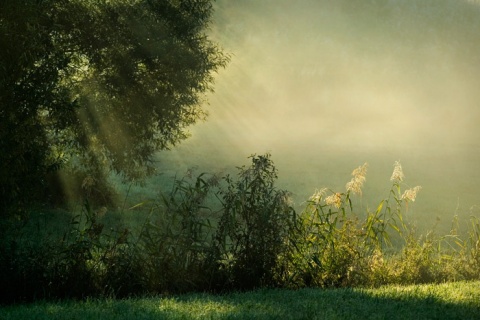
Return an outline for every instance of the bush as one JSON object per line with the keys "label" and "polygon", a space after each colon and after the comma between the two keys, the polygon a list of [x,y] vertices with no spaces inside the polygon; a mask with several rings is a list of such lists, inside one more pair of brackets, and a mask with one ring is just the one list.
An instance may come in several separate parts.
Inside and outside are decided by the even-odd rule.
{"label": "bush", "polygon": [[[4,285],[1,289],[1,301],[6,302],[30,301],[34,299],[69,298],[82,298],[90,296],[110,295],[120,293],[125,279],[128,274],[127,270],[122,270],[122,278],[112,279],[112,274],[118,275],[123,266],[131,261],[123,253],[127,252],[129,247],[128,230],[105,232],[102,224],[97,221],[104,208],[94,212],[87,201],[82,212],[72,218],[69,228],[65,231],[61,237],[45,234],[26,225],[18,226],[8,224],[4,227],[8,232],[2,233],[2,244],[8,244],[1,247],[0,272]],[[120,258],[123,263],[118,265]]]}
{"label": "bush", "polygon": [[400,165],[397,161],[391,178],[392,184],[388,198],[381,201],[374,212],[368,211],[362,222],[354,210],[352,195],[361,195],[363,184],[366,180],[367,164],[359,167],[352,172],[352,178],[346,185],[346,193],[334,192],[325,188],[318,191],[310,198],[305,209],[300,216],[300,227],[293,232],[292,239],[295,248],[290,257],[292,267],[295,271],[290,281],[295,286],[304,286],[339,287],[365,285],[378,285],[388,281],[390,271],[383,259],[385,249],[389,248],[393,245],[390,236],[392,232],[401,238],[406,227],[402,217],[402,201],[413,201],[420,187],[406,190],[402,195],[400,185],[403,178],[403,173]]}
{"label": "bush", "polygon": [[140,233],[139,244],[140,251],[138,255],[143,265],[143,281],[147,290],[151,292],[181,292],[205,289],[211,280],[209,274],[204,271],[210,269],[207,263],[207,257],[212,249],[211,239],[213,232],[213,227],[210,219],[213,212],[206,204],[212,194],[212,189],[218,186],[218,179],[216,175],[209,176],[204,173],[198,176],[192,185],[186,178],[180,179],[175,178],[174,185],[170,193],[161,195],[161,200],[151,208],[149,217]]}
{"label": "bush", "polygon": [[295,211],[293,210],[288,192],[283,190],[277,190],[274,185],[277,176],[277,172],[268,154],[264,156],[252,156],[252,166],[239,168],[238,180],[234,181],[230,176],[226,176],[227,188],[222,194],[222,201],[223,209],[215,238],[217,258],[227,274],[228,285],[236,289],[250,289],[263,286],[273,286],[278,284],[276,277],[280,269],[280,257],[287,252],[288,237],[296,221]]}

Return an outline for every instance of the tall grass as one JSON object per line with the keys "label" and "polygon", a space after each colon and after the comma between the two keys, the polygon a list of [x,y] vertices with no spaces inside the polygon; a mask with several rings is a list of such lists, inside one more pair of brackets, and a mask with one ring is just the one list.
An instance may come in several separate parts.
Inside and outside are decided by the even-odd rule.
{"label": "tall grass", "polygon": [[400,163],[395,162],[389,192],[374,209],[359,212],[356,205],[367,176],[367,164],[355,169],[344,190],[321,189],[312,195],[301,212],[294,212],[288,191],[276,189],[277,172],[269,154],[251,157],[251,166],[238,168],[238,175],[221,177],[203,173],[195,177],[174,178],[173,188],[154,201],[141,203],[123,212],[143,214],[143,223],[138,227],[129,226],[107,227],[105,216],[110,214],[106,208],[92,208],[87,199],[80,214],[73,216],[68,227],[54,235],[35,231],[30,222],[22,226],[13,221],[2,225],[0,256],[1,302],[17,302],[37,299],[103,297],[122,297],[141,294],[172,293],[199,291],[219,292],[270,287],[300,288],[307,287],[375,287],[388,284],[411,284],[480,279],[480,219],[472,216],[467,234],[458,234],[458,222],[453,221],[451,233],[439,236],[433,231],[425,235],[417,234],[415,227],[405,217],[405,213],[415,200],[420,187],[409,188],[405,183]]}

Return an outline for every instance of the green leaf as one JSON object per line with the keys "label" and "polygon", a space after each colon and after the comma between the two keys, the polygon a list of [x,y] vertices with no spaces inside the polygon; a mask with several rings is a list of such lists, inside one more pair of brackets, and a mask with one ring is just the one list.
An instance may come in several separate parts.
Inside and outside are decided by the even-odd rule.
{"label": "green leaf", "polygon": [[382,200],[377,207],[376,212],[376,214],[379,214],[380,213],[382,209],[384,204],[384,200]]}

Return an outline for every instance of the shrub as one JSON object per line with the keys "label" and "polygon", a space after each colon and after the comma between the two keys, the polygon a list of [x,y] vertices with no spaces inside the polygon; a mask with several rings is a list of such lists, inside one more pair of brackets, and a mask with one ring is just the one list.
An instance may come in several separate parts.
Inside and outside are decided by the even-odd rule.
{"label": "shrub", "polygon": [[305,209],[300,216],[301,223],[292,236],[295,250],[291,254],[290,259],[292,267],[295,271],[291,280],[294,285],[298,286],[311,285],[325,287],[335,287],[365,285],[378,285],[387,282],[392,272],[388,266],[384,257],[386,249],[392,246],[391,233],[396,234],[397,238],[401,239],[407,227],[404,222],[401,214],[403,201],[413,201],[420,187],[406,190],[402,195],[400,185],[404,177],[400,163],[396,162],[394,166],[394,171],[391,177],[392,187],[387,198],[381,201],[374,212],[368,210],[365,218],[362,222],[354,210],[352,196],[356,194],[361,196],[363,184],[366,180],[367,164],[356,168],[352,173],[352,178],[346,185],[346,193],[334,192],[325,188],[318,191],[310,198]]}
{"label": "shrub", "polygon": [[185,178],[179,179],[175,178],[174,185],[169,195],[162,194],[160,200],[151,208],[150,215],[141,232],[139,239],[140,258],[143,265],[143,281],[148,291],[157,292],[181,292],[205,289],[211,279],[204,271],[210,269],[207,265],[207,256],[211,250],[212,224],[210,220],[213,212],[206,204],[212,194],[211,189],[218,186],[218,177],[214,175],[209,176],[204,173],[198,176],[193,184]]}
{"label": "shrub", "polygon": [[333,193],[328,197],[324,197],[328,189],[322,189],[314,194],[310,199],[300,217],[301,222],[292,235],[292,241],[295,251],[292,252],[291,258],[292,266],[295,270],[295,276],[290,280],[298,286],[310,286],[333,287],[350,285],[354,282],[360,281],[357,276],[361,276],[364,262],[363,251],[363,238],[356,217],[347,217],[345,202],[351,204],[348,194]]}
{"label": "shrub", "polygon": [[[128,230],[104,232],[103,225],[98,220],[98,216],[104,209],[94,212],[87,201],[81,213],[73,217],[68,228],[61,237],[47,235],[32,230],[31,226],[24,225],[17,227],[13,225],[6,227],[7,232],[2,234],[2,243],[10,245],[1,246],[0,272],[4,285],[1,289],[1,302],[30,301],[34,299],[57,298],[82,298],[90,296],[109,295],[115,295],[121,291],[124,281],[128,274],[128,269],[121,266],[129,265],[131,260],[122,253],[128,252]],[[122,269],[122,278],[113,278],[113,274],[119,275]],[[122,264],[117,264],[121,258]]]}
{"label": "shrub", "polygon": [[286,253],[289,233],[295,223],[296,218],[288,192],[276,189],[274,184],[277,177],[277,173],[269,154],[262,156],[251,156],[252,162],[251,167],[239,167],[238,180],[234,181],[230,176],[225,177],[227,188],[221,195],[223,209],[215,238],[216,244],[217,259],[230,286],[237,289],[249,289],[264,286],[271,286],[276,285],[276,275],[281,268],[280,263],[280,257]]}

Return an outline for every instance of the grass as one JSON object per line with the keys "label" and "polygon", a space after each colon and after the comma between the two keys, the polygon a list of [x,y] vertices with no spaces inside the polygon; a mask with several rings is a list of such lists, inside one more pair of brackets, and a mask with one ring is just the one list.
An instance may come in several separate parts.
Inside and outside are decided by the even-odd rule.
{"label": "grass", "polygon": [[400,286],[387,286],[374,289],[307,289],[295,290],[265,289],[242,293],[232,293],[224,295],[193,294],[165,297],[134,298],[123,300],[99,300],[52,302],[37,302],[33,304],[12,306],[0,308],[0,319],[41,319],[192,319],[441,319],[477,319],[480,314],[480,281],[474,282],[457,282],[440,284]]}

